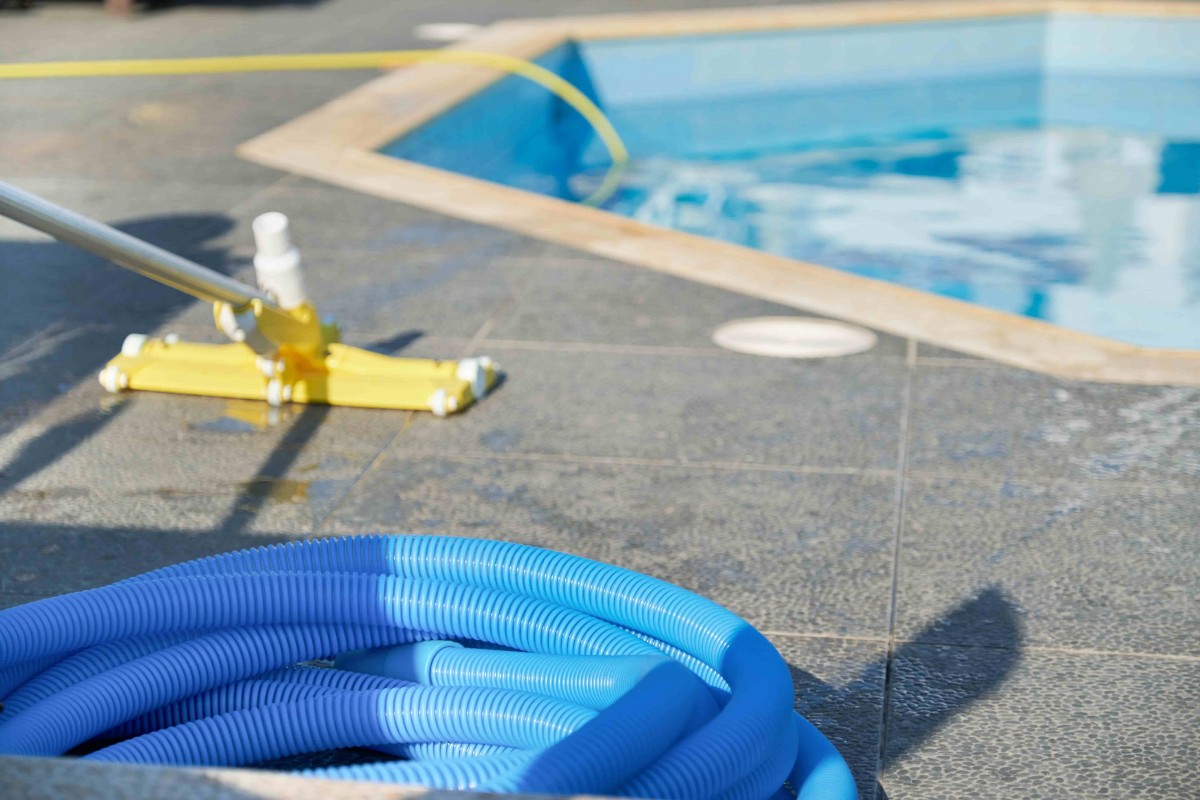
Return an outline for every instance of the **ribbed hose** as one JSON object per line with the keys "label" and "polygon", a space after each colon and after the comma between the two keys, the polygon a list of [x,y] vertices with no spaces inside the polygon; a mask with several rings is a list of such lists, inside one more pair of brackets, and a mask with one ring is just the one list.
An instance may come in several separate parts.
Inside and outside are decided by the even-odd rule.
{"label": "ribbed hose", "polygon": [[402,681],[355,672],[307,667],[295,667],[262,674],[255,678],[222,685],[156,709],[149,713],[126,722],[102,734],[99,738],[107,740],[124,739],[196,720],[264,705],[290,702],[339,692],[402,687],[409,685]]}
{"label": "ribbed hose", "polygon": [[[857,798],[850,771],[830,743],[791,710],[793,689],[787,666],[770,643],[742,619],[711,602],[654,578],[565,554],[502,542],[419,536],[371,536],[255,548],[165,568],[110,586],[0,611],[0,753],[58,756],[93,739],[130,738],[91,753],[90,760],[233,766],[340,747],[374,747],[409,759],[311,771],[326,777],[420,783],[433,787],[540,793],[589,793],[661,798],[750,800],[773,797],[788,780],[803,800]],[[299,662],[335,657],[339,669],[292,667]]]}

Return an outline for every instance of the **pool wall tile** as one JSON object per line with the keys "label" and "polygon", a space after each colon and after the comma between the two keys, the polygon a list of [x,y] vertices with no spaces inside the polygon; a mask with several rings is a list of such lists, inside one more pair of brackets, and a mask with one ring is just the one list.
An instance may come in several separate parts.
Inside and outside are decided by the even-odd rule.
{"label": "pool wall tile", "polygon": [[1038,122],[1041,102],[1041,82],[1037,73],[985,78],[969,81],[934,81],[856,88],[853,93],[828,87],[784,94],[765,104],[762,95],[740,98],[723,96],[701,104],[692,100],[617,107],[609,115],[631,150],[641,158],[663,155],[669,157],[725,157],[740,152],[789,151],[805,146],[841,143],[854,138],[894,134],[898,119],[904,119],[909,133],[941,135],[943,131],[966,127],[1032,127]]}
{"label": "pool wall tile", "polygon": [[[1059,125],[1098,125],[1189,139],[1200,132],[1200,47],[1200,20],[1056,15],[719,35],[571,42],[547,52],[536,61],[575,84],[602,106],[637,157],[695,157],[796,147],[798,130],[809,144],[887,133],[896,118],[910,119],[913,133],[963,127]],[[543,88],[521,78],[509,77],[385,147],[386,154],[550,195],[574,196],[568,181],[574,170],[606,164],[609,157],[584,120]],[[1139,90],[1138,80],[1176,76],[1166,103]],[[728,106],[720,120],[737,117],[739,125],[711,125],[713,102]]]}
{"label": "pool wall tile", "polygon": [[1076,74],[1195,78],[1200,76],[1200,19],[1055,14],[1048,19],[1043,67],[1049,72],[1067,72]]}
{"label": "pool wall tile", "polygon": [[[562,194],[566,175],[573,170],[593,133],[585,120],[545,88],[521,77],[511,75],[383,148],[385,154],[546,193]],[[535,62],[568,80],[586,94],[594,95],[587,71],[580,60],[575,44],[565,44],[539,57]]]}
{"label": "pool wall tile", "polygon": [[858,27],[802,31],[790,30],[728,36],[678,37],[663,39],[586,42],[581,48],[601,100],[608,106],[705,99],[735,95],[779,93],[809,87],[880,83],[893,84],[916,80],[1034,73],[1041,63],[1044,17],[1020,17],[1011,19]]}

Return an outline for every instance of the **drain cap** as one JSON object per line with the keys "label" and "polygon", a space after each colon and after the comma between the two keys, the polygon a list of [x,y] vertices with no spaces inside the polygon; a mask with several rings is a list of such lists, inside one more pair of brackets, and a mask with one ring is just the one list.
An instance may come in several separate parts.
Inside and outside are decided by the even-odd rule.
{"label": "drain cap", "polygon": [[877,338],[871,330],[831,320],[799,317],[759,317],[733,321],[720,326],[712,334],[714,343],[725,349],[748,354],[784,358],[825,358],[849,355],[866,351],[875,345]]}
{"label": "drain cap", "polygon": [[415,26],[413,33],[415,37],[424,41],[443,42],[454,42],[465,38],[479,31],[483,27],[477,24],[469,23],[441,22],[443,23],[428,23]]}

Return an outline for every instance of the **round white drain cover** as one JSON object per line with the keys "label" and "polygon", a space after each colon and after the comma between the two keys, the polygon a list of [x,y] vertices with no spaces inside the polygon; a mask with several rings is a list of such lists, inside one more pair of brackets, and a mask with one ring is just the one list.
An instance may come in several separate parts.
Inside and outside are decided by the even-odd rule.
{"label": "round white drain cover", "polygon": [[824,358],[850,355],[868,350],[875,345],[877,337],[873,332],[856,326],[829,320],[798,317],[760,317],[729,322],[717,328],[712,339],[718,346],[734,351],[757,355],[786,358]]}
{"label": "round white drain cover", "polygon": [[427,41],[444,42],[452,42],[460,40],[480,30],[482,26],[470,23],[427,23],[419,25],[414,28],[414,36],[419,39]]}

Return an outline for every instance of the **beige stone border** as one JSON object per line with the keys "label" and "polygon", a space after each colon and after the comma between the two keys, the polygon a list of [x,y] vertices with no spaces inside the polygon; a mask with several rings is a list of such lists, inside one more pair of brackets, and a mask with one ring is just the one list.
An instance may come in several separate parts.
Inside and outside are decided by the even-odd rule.
{"label": "beige stone border", "polygon": [[[995,361],[1065,378],[1119,383],[1200,385],[1200,352],[1139,347],[951,299],[680,232],[653,227],[603,211],[382,155],[376,150],[497,81],[500,75],[475,68],[444,65],[420,65],[387,74],[315,110],[239,146],[238,155],[259,163],[444,214],[502,228],[632,264],[815,313],[835,317]],[[1111,0],[943,0],[939,2],[886,2],[601,16],[503,22],[491,26],[453,47],[532,59],[568,40],[851,25],[1067,12],[1159,16],[1200,16],[1200,3]]]}

